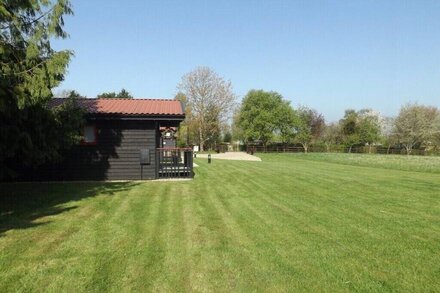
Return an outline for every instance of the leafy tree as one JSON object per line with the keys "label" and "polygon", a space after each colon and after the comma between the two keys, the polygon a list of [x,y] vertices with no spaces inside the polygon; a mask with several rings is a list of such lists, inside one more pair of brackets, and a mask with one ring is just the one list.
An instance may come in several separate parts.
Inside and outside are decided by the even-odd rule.
{"label": "leafy tree", "polygon": [[190,146],[195,145],[198,139],[197,127],[196,122],[193,117],[190,105],[189,106],[187,102],[187,98],[182,92],[178,92],[175,97],[175,99],[181,102],[183,106],[185,113],[185,120],[179,124],[179,133],[177,137],[178,143],[181,146]]}
{"label": "leafy tree", "polygon": [[129,99],[133,99],[133,96],[127,91],[123,88],[117,95],[116,97],[119,98]]}
{"label": "leafy tree", "polygon": [[62,92],[55,94],[55,97],[58,98],[87,98],[76,91],[72,90],[63,90]]}
{"label": "leafy tree", "polygon": [[330,124],[325,126],[321,137],[321,141],[325,144],[327,153],[328,152],[330,152],[331,148],[331,146],[337,144],[340,140],[341,131],[339,125],[336,123],[332,123]]}
{"label": "leafy tree", "polygon": [[297,127],[299,123],[299,120],[294,109],[291,107],[289,102],[282,100],[283,104],[279,112],[279,120],[278,131],[281,139],[284,144],[287,144],[293,141],[297,132]]}
{"label": "leafy tree", "polygon": [[363,109],[358,112],[358,122],[359,140],[361,144],[368,145],[369,154],[371,150],[372,145],[380,140],[380,130],[379,115],[370,109]]}
{"label": "leafy tree", "polygon": [[322,134],[325,127],[325,121],[323,115],[319,113],[315,110],[303,106],[297,110],[298,120],[297,127],[297,132],[295,137],[295,141],[300,143],[303,147],[306,154],[311,143],[318,141]]}
{"label": "leafy tree", "polygon": [[369,152],[371,152],[371,148],[373,144],[380,141],[380,121],[378,113],[377,113],[370,109],[364,109],[357,111],[350,109],[345,111],[344,118],[339,121],[343,141],[347,148],[349,146],[349,152],[351,152],[353,146],[358,145],[369,145]]}
{"label": "leafy tree", "polygon": [[105,98],[107,99],[112,98],[116,98],[117,96],[118,95],[114,92],[104,92],[102,93],[97,95],[97,98]]}
{"label": "leafy tree", "polygon": [[435,123],[438,115],[438,110],[434,107],[426,106],[415,104],[408,104],[403,106],[395,120],[395,132],[400,142],[405,148],[408,155],[411,154],[414,147],[419,146],[432,140],[437,132]]}
{"label": "leafy tree", "polygon": [[197,67],[196,69],[184,75],[181,82],[176,88],[187,97],[187,105],[191,110],[191,115],[192,125],[194,125],[198,135],[197,141],[203,151],[205,143],[211,144],[220,137],[220,130],[223,124],[225,124],[229,118],[235,101],[235,96],[232,90],[231,82],[226,81],[211,69],[207,67]]}
{"label": "leafy tree", "polygon": [[86,98],[80,94],[76,91],[75,90],[71,90],[68,95],[67,98],[74,98],[72,99],[81,98]]}
{"label": "leafy tree", "polygon": [[251,90],[244,98],[242,102],[238,119],[238,124],[242,130],[245,141],[261,141],[266,149],[268,143],[272,138],[275,131],[280,131],[282,127],[285,127],[283,120],[290,111],[286,108],[290,106],[279,93],[273,92],[266,92],[262,90]]}
{"label": "leafy tree", "polygon": [[97,98],[105,98],[110,99],[110,98],[129,99],[133,99],[133,96],[127,91],[123,88],[119,93],[113,92],[104,92],[100,94],[97,95]]}
{"label": "leafy tree", "polygon": [[215,148],[219,142],[220,144],[221,137],[221,133],[222,123],[219,119],[219,115],[217,112],[217,108],[214,106],[209,106],[206,112],[206,115],[204,121],[204,128],[210,131],[206,133],[204,143],[207,149],[215,149]]}
{"label": "leafy tree", "polygon": [[53,96],[52,91],[63,79],[67,66],[72,55],[71,50],[55,51],[51,46],[50,39],[67,37],[67,33],[63,30],[64,16],[72,13],[69,1],[65,0],[52,1],[40,0],[5,0],[0,3],[0,137],[0,179],[7,179],[17,176],[26,169],[35,167],[55,159],[59,159],[63,151],[78,139],[79,127],[82,121],[82,116],[79,109],[73,103],[69,103],[58,111],[53,111],[47,108],[47,104]]}
{"label": "leafy tree", "polygon": [[232,135],[232,139],[235,140],[240,141],[244,141],[244,137],[243,130],[240,125],[240,107],[236,107],[233,112],[232,123],[231,127]]}
{"label": "leafy tree", "polygon": [[228,143],[230,143],[232,140],[232,135],[230,131],[227,131],[223,136],[223,142]]}
{"label": "leafy tree", "polygon": [[344,118],[340,120],[339,124],[340,124],[343,141],[346,146],[349,147],[349,153],[351,153],[352,147],[355,145],[360,144],[359,130],[358,117],[358,113],[354,110],[350,109],[345,111],[345,113]]}

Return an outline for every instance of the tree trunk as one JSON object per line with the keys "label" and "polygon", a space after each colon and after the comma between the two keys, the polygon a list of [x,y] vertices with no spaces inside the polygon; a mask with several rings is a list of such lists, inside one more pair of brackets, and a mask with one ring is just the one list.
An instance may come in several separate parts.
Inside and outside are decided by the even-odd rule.
{"label": "tree trunk", "polygon": [[351,144],[349,148],[349,153],[351,153],[352,148]]}
{"label": "tree trunk", "polygon": [[371,148],[372,150],[371,145],[370,143],[369,145],[369,149],[368,150],[369,154],[371,154]]}
{"label": "tree trunk", "polygon": [[303,144],[304,152],[304,153],[308,153],[308,145],[307,144]]}
{"label": "tree trunk", "polygon": [[391,146],[392,145],[388,145],[387,152],[388,155],[391,147]]}
{"label": "tree trunk", "polygon": [[410,155],[412,150],[413,149],[409,146],[404,147],[406,148],[407,154],[408,155]]}
{"label": "tree trunk", "polygon": [[329,152],[330,152],[330,144],[325,144],[326,146],[326,151]]}
{"label": "tree trunk", "polygon": [[204,144],[202,130],[201,128],[199,131],[200,147],[200,151],[203,151]]}

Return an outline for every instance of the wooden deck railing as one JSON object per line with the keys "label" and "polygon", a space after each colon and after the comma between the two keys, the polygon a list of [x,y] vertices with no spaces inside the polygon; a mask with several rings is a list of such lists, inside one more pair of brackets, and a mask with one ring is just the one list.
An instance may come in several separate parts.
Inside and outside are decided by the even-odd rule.
{"label": "wooden deck railing", "polygon": [[190,148],[156,148],[156,172],[157,178],[193,178],[193,150]]}

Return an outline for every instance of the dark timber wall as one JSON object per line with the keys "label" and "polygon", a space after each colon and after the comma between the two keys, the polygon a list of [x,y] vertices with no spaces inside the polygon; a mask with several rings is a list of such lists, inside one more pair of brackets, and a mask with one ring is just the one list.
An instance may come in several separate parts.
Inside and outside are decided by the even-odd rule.
{"label": "dark timber wall", "polygon": [[141,179],[140,148],[148,148],[150,151],[150,165],[143,165],[143,179],[152,179],[156,177],[155,170],[155,151],[158,141],[158,130],[154,121],[101,120],[96,120],[88,123],[97,127],[97,141],[96,145],[79,145],[74,147],[69,153],[64,161],[56,166],[51,166],[42,174],[45,180],[125,180],[132,179],[137,180]]}

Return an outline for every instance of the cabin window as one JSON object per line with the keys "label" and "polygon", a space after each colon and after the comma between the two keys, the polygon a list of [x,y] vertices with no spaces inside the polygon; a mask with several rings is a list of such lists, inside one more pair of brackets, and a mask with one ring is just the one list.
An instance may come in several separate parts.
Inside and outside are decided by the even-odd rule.
{"label": "cabin window", "polygon": [[81,144],[86,145],[95,145],[97,141],[97,137],[96,139],[97,134],[96,127],[93,125],[86,125],[84,128],[83,135],[83,139],[81,143]]}

